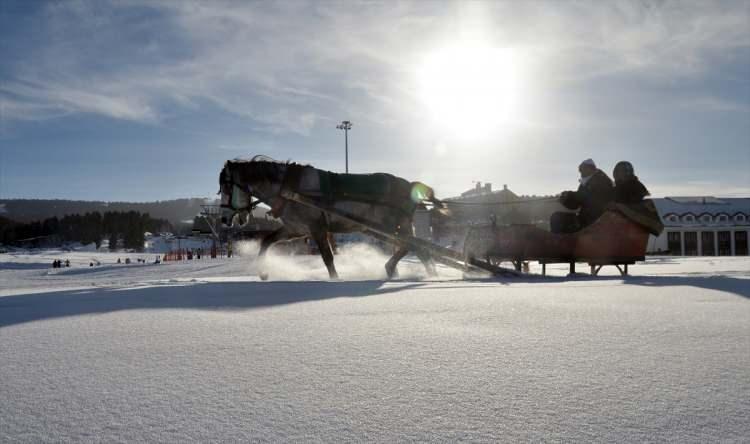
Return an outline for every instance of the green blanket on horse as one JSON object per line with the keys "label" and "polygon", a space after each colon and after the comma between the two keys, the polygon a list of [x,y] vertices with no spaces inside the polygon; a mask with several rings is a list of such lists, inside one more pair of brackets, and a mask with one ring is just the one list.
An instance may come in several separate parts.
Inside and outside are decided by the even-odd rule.
{"label": "green blanket on horse", "polygon": [[320,190],[324,199],[332,201],[339,200],[346,200],[387,205],[398,208],[410,214],[414,211],[416,205],[411,198],[411,183],[395,176],[385,173],[363,174],[342,174],[319,170]]}

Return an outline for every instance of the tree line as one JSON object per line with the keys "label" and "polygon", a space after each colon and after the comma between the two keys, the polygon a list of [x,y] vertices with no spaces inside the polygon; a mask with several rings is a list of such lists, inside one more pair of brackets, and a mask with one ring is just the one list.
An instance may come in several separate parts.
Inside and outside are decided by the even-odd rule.
{"label": "tree line", "polygon": [[81,214],[96,212],[126,212],[133,211],[150,214],[153,218],[167,219],[176,227],[183,221],[192,219],[194,215],[201,211],[201,205],[215,202],[200,198],[184,198],[179,199],[149,202],[121,202],[83,201],[59,199],[0,199],[0,214],[15,221],[28,223],[54,217],[62,218],[66,215]]}
{"label": "tree line", "polygon": [[68,242],[79,242],[83,244],[95,243],[98,249],[105,238],[109,240],[109,249],[114,250],[119,247],[141,251],[145,243],[144,232],[153,232],[172,231],[172,226],[168,220],[152,218],[148,213],[142,213],[135,211],[111,211],[102,213],[94,212],[66,215],[61,218],[51,217],[43,220],[26,223],[19,223],[6,218],[0,217],[0,243],[10,245],[49,246],[59,246]]}

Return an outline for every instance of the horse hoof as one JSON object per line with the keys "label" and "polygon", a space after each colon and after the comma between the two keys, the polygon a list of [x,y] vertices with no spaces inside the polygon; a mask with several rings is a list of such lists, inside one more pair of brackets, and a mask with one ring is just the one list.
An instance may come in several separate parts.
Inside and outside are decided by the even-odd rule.
{"label": "horse hoof", "polygon": [[393,268],[386,267],[386,269],[387,277],[390,279],[398,278],[399,275],[397,270],[395,267]]}

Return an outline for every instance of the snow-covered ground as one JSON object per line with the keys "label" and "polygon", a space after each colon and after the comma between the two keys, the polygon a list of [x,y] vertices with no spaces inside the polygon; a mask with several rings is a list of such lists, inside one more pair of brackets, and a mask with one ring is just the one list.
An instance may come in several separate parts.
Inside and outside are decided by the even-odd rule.
{"label": "snow-covered ground", "polygon": [[[364,246],[345,247],[336,259],[342,281],[330,282],[319,257],[271,255],[268,265],[272,280],[264,283],[255,278],[254,245],[239,248],[244,257],[152,265],[154,255],[49,251],[0,254],[0,442],[81,441],[114,442],[261,441],[605,441],[748,442],[750,428],[750,258],[653,258],[631,269],[633,276],[622,279],[609,269],[604,276],[565,278],[566,266],[550,267],[552,276],[507,279],[463,278],[459,272],[440,268],[440,278],[426,279],[418,262],[403,261],[400,280],[384,281],[383,256]],[[148,264],[116,264],[117,258],[145,258]],[[71,260],[71,268],[51,269],[53,259]]]}

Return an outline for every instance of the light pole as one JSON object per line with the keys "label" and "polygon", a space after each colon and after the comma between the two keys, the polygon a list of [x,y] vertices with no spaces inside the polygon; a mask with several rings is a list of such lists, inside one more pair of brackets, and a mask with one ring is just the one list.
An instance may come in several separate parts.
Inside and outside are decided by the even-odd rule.
{"label": "light pole", "polygon": [[335,128],[344,130],[345,134],[345,171],[348,175],[349,172],[348,167],[348,130],[350,130],[352,126],[352,122],[345,120]]}

